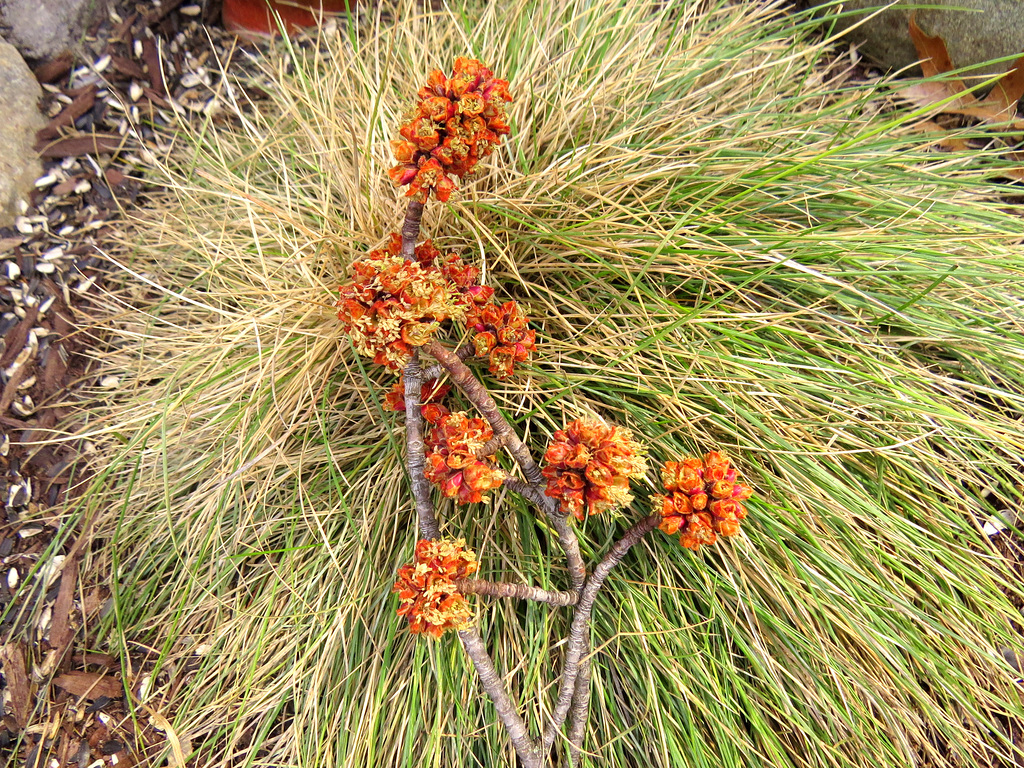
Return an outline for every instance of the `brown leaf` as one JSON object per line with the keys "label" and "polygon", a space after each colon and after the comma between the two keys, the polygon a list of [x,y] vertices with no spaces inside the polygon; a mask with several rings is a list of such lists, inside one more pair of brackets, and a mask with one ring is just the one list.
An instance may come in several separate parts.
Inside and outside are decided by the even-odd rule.
{"label": "brown leaf", "polygon": [[26,727],[31,707],[31,688],[26,668],[26,662],[23,647],[18,643],[9,643],[0,648],[0,660],[10,696],[12,710],[19,727]]}
{"label": "brown leaf", "polygon": [[999,106],[1001,111],[1006,113],[1004,118],[1011,119],[1016,118],[1017,104],[1024,96],[1024,56],[1020,56],[1015,63],[1013,68],[1008,71],[994,86],[987,100]]}
{"label": "brown leaf", "polygon": [[103,696],[113,699],[122,698],[124,694],[123,687],[120,681],[103,674],[77,671],[71,671],[58,676],[52,681],[55,685],[77,696],[93,699]]}
{"label": "brown leaf", "polygon": [[[962,80],[951,78],[916,83],[900,90],[899,95],[919,107],[938,106],[943,113],[957,114],[976,118],[989,122],[1001,122],[1014,119],[1017,101],[1024,93],[1024,57],[1020,58],[1014,68],[998,81],[989,97],[981,102],[968,90]],[[909,21],[909,33],[918,53],[922,70],[926,78],[938,77],[952,71],[953,64],[941,36],[928,36],[918,27],[915,17],[916,12],[912,12]]]}
{"label": "brown leaf", "polygon": [[915,83],[899,90],[898,95],[919,107],[928,107],[937,106],[942,113],[963,115],[989,121],[998,121],[1003,115],[1003,109],[989,102],[979,102],[971,94],[957,94],[949,89],[945,81],[932,81]]}
{"label": "brown leaf", "polygon": [[78,580],[78,556],[72,555],[67,558],[63,564],[61,580],[58,594],[52,609],[52,621],[50,635],[50,645],[57,650],[59,656],[63,656],[71,642],[74,634],[71,614],[74,608],[74,595]]}
{"label": "brown leaf", "polygon": [[[916,11],[912,11],[909,20],[909,33],[920,60],[920,65],[925,78],[932,78],[953,70],[953,65],[944,42],[940,36],[929,36],[920,29],[916,22]],[[958,92],[966,89],[961,81],[953,81],[959,85]]]}

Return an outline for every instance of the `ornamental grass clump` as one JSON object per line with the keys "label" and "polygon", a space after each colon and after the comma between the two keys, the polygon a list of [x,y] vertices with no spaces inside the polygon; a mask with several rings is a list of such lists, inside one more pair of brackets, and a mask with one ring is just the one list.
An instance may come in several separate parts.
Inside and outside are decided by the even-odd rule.
{"label": "ornamental grass clump", "polygon": [[[465,178],[509,131],[503,105],[511,99],[507,84],[477,60],[458,58],[450,78],[435,70],[393,148],[399,164],[388,172],[396,185],[408,185],[410,201],[401,233],[351,266],[352,280],[339,288],[338,314],[356,352],[401,375],[384,399],[389,411],[405,412],[407,466],[420,529],[413,562],[400,567],[393,589],[410,632],[440,638],[446,631],[456,631],[524,767],[548,766],[556,738],[568,722],[568,763],[579,764],[590,693],[590,620],[596,596],[612,569],[634,545],[655,528],[680,536],[682,546],[693,550],[738,533],[752,489],[740,482],[726,455],[712,450],[702,458],[665,462],[661,473],[665,492],[648,501],[652,513],[633,524],[591,568],[585,563],[573,518],[582,523],[591,515],[630,508],[634,500],[631,483],[645,480],[646,450],[625,427],[596,418],[578,419],[555,431],[540,463],[499,409],[482,376],[468,364],[487,360],[487,374],[502,382],[510,381],[537,353],[536,332],[517,301],[496,302],[494,289],[479,283],[480,271],[453,253],[444,255],[429,241],[417,244],[424,205],[431,193],[446,202],[457,188],[451,177]],[[434,505],[431,486],[459,506],[487,501],[489,491],[504,487],[532,503],[556,533],[567,564],[570,583],[565,591],[544,590],[527,584],[468,578],[478,570],[477,558],[464,541],[441,537],[442,521]],[[535,737],[512,702],[477,629],[467,595],[533,600],[573,609],[556,696],[548,721]],[[445,402],[454,387],[480,415],[450,408]],[[502,467],[502,451],[510,455],[520,474]]]}

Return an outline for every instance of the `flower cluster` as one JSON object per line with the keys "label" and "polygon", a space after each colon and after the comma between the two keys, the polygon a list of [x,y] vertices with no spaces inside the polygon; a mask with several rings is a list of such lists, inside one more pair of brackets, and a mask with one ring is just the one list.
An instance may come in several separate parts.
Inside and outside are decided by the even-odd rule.
{"label": "flower cluster", "polygon": [[441,201],[447,201],[456,187],[452,177],[462,178],[473,171],[479,159],[488,156],[500,141],[500,136],[510,133],[504,104],[512,100],[508,90],[508,82],[497,78],[478,59],[456,58],[452,75],[448,78],[439,70],[432,71],[426,85],[418,91],[419,100],[409,118],[400,128],[400,138],[391,143],[398,165],[388,171],[396,186],[409,185],[407,195],[424,203],[432,189]]}
{"label": "flower cluster", "polygon": [[480,294],[486,302],[494,291],[473,284],[479,275],[479,269],[466,265],[454,252],[443,257],[429,240],[415,247],[416,261],[407,261],[401,255],[401,236],[393,232],[387,247],[370,251],[365,258],[356,261],[351,265],[352,281],[339,289],[338,314],[358,353],[375,358],[374,362],[399,371],[408,361],[412,347],[427,344],[442,322],[450,319],[460,321],[465,318],[467,307],[474,306]]}
{"label": "flower cluster", "polygon": [[527,328],[530,319],[523,315],[517,303],[510,301],[500,305],[491,303],[470,306],[466,323],[471,332],[476,357],[489,357],[489,371],[501,381],[513,376],[515,363],[528,361],[531,352],[536,352],[535,338],[536,332]]}
{"label": "flower cluster", "polygon": [[[441,384],[435,379],[430,379],[422,382],[420,401],[421,405],[441,402],[451,390],[451,386],[447,384]],[[391,390],[385,395],[385,410],[400,412],[406,411],[404,376],[400,376],[397,382],[393,385]]]}
{"label": "flower cluster", "polygon": [[634,441],[629,430],[616,426],[608,426],[599,421],[576,420],[564,430],[556,431],[544,457],[543,475],[547,480],[546,495],[558,499],[563,514],[573,514],[580,522],[588,515],[596,514],[608,509],[628,504],[633,499],[629,489],[629,479],[644,474],[646,467],[641,446]]}
{"label": "flower cluster", "polygon": [[398,614],[407,617],[411,633],[426,633],[436,638],[449,629],[462,629],[470,624],[472,612],[464,596],[458,592],[454,582],[478,571],[476,554],[466,549],[464,540],[420,540],[416,545],[414,563],[401,566],[392,591],[397,592],[400,600]]}
{"label": "flower cluster", "polygon": [[748,514],[742,502],[752,495],[751,487],[737,481],[737,473],[724,454],[712,450],[702,459],[688,458],[681,462],[666,462],[661,473],[666,495],[654,497],[655,508],[662,516],[661,530],[670,535],[680,532],[680,542],[682,546],[696,550],[702,545],[714,544],[718,535],[731,536],[739,532],[741,522]]}
{"label": "flower cluster", "polygon": [[500,486],[505,477],[505,473],[485,458],[477,455],[493,436],[493,431],[487,422],[480,418],[469,418],[464,412],[450,412],[442,405],[432,404],[422,408],[423,418],[433,425],[426,439],[426,476],[428,480],[438,486],[444,495],[462,504],[483,501],[485,493]]}

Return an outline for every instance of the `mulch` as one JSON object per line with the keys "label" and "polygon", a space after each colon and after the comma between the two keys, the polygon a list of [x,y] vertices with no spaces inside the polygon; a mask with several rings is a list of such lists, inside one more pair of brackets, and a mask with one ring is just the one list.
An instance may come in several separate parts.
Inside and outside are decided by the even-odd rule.
{"label": "mulch", "polygon": [[113,267],[106,257],[116,256],[115,227],[127,210],[146,206],[148,187],[142,171],[148,153],[163,154],[176,124],[195,119],[219,119],[220,71],[242,52],[235,37],[217,29],[218,4],[201,6],[175,0],[142,3],[122,0],[89,33],[80,52],[36,63],[33,71],[45,92],[40,106],[50,121],[38,134],[36,147],[45,169],[13,227],[0,228],[0,655],[5,706],[0,713],[0,761],[27,766],[124,766],[150,762],[163,752],[181,763],[192,747],[177,740],[170,725],[177,688],[194,669],[160,669],[145,649],[122,658],[90,651],[83,627],[95,626],[110,605],[109,589],[91,582],[79,569],[82,548],[89,545],[88,530],[64,530],[65,502],[86,487],[90,444],[61,436],[95,394],[117,387],[117,381],[91,374],[92,353],[110,341],[107,331],[93,321]]}

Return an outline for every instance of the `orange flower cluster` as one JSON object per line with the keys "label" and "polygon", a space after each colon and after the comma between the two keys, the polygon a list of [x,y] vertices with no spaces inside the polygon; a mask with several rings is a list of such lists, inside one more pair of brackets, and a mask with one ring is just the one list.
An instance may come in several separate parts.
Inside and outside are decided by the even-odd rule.
{"label": "orange flower cluster", "polygon": [[[466,265],[454,252],[443,257],[428,239],[415,248],[416,261],[407,261],[401,255],[401,236],[393,232],[386,248],[376,249],[351,265],[353,281],[339,288],[338,314],[359,353],[373,358],[376,363],[398,371],[408,362],[413,347],[428,343],[442,322],[449,319],[463,321],[468,306],[474,305],[483,287],[473,285],[479,274],[479,269]],[[486,288],[484,302],[490,298]]]}
{"label": "orange flower cluster", "polygon": [[398,165],[388,171],[395,186],[410,185],[407,195],[424,203],[432,189],[440,201],[447,201],[456,187],[452,177],[463,177],[472,172],[480,159],[490,154],[500,141],[500,136],[510,133],[504,104],[512,100],[508,90],[508,82],[497,78],[478,59],[456,58],[452,76],[447,78],[439,69],[431,72],[426,86],[418,91],[419,100],[411,116],[400,128],[400,138],[391,142]]}
{"label": "orange flower cluster", "polygon": [[455,499],[460,504],[473,503],[482,501],[486,492],[500,486],[506,475],[502,470],[483,458],[476,455],[493,436],[493,431],[487,422],[480,418],[470,418],[463,412],[449,412],[443,405],[431,404],[422,409],[424,419],[433,425],[426,439],[426,476],[428,480],[438,486],[446,497]]}
{"label": "orange flower cluster", "polygon": [[420,540],[416,545],[414,563],[403,565],[398,571],[398,576],[392,591],[397,592],[400,600],[398,614],[407,618],[411,633],[426,633],[438,639],[447,629],[463,629],[470,624],[472,612],[464,596],[457,591],[454,582],[477,571],[478,565],[476,555],[465,547],[465,541],[461,540]]}
{"label": "orange flower cluster", "polygon": [[[420,405],[440,402],[451,391],[451,386],[447,384],[441,384],[435,379],[430,379],[422,383]],[[404,376],[400,376],[397,382],[393,385],[391,390],[385,395],[385,410],[401,412],[406,411],[405,396],[405,387]]]}
{"label": "orange flower cluster", "polygon": [[544,457],[546,463],[541,472],[547,480],[546,495],[558,499],[562,513],[573,514],[580,522],[588,515],[596,514],[608,509],[628,504],[633,499],[629,489],[629,479],[643,475],[646,468],[641,446],[634,441],[629,430],[616,426],[609,426],[597,421],[576,420],[564,430],[556,431]]}
{"label": "orange flower cluster", "polygon": [[535,338],[536,332],[527,328],[530,319],[523,315],[517,303],[509,300],[500,306],[492,303],[470,306],[466,324],[473,335],[472,339],[476,357],[489,357],[489,371],[501,381],[513,376],[515,363],[528,361],[531,352],[536,352]]}
{"label": "orange flower cluster", "polygon": [[[465,263],[457,253],[451,252],[445,255],[433,245],[432,240],[426,240],[414,248],[416,260],[424,269],[437,269],[458,293],[467,294],[467,302],[486,302],[493,293],[493,289],[477,285],[480,273],[479,268]],[[401,235],[393,232],[387,251],[397,256],[401,249]],[[479,297],[482,292],[484,299]]]}
{"label": "orange flower cluster", "polygon": [[682,462],[666,462],[661,473],[667,495],[654,497],[655,507],[663,519],[659,529],[670,535],[680,532],[680,542],[682,546],[696,550],[702,545],[714,544],[718,535],[731,536],[739,532],[741,522],[748,514],[742,502],[752,496],[752,488],[736,481],[737,473],[724,454],[713,451],[706,454],[703,460],[689,457]]}

